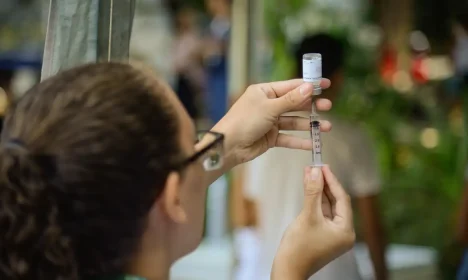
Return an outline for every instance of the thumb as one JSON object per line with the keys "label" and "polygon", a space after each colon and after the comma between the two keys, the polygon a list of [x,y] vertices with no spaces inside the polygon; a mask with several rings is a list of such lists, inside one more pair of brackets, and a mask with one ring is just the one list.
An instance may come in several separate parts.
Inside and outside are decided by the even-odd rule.
{"label": "thumb", "polygon": [[316,214],[321,213],[322,209],[322,196],[324,185],[323,177],[321,168],[315,167],[306,167],[304,174],[304,209],[309,213]]}
{"label": "thumb", "polygon": [[287,112],[296,111],[298,107],[304,103],[305,101],[310,99],[313,93],[313,85],[310,83],[303,83],[302,85],[296,88],[282,96],[271,101],[275,103],[274,108],[274,115],[279,116]]}

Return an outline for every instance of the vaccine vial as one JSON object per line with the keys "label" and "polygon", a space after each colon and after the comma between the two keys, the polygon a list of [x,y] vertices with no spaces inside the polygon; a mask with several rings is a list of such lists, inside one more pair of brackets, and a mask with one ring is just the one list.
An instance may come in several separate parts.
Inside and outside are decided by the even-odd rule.
{"label": "vaccine vial", "polygon": [[322,77],[322,55],[318,53],[308,53],[303,55],[303,79],[305,82],[312,83],[314,87],[314,95],[318,95],[321,94],[321,89],[320,85]]}

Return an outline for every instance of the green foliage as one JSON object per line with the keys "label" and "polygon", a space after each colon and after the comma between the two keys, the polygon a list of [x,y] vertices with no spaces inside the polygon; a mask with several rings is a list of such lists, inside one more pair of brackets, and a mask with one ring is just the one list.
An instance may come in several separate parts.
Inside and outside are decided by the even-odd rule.
{"label": "green foliage", "polygon": [[[357,64],[348,63],[346,71],[348,79],[344,97],[336,103],[336,111],[344,117],[361,121],[366,124],[378,147],[378,152],[385,184],[381,199],[390,242],[430,246],[441,248],[451,238],[454,226],[453,219],[463,184],[463,172],[466,156],[466,145],[458,129],[454,129],[448,115],[448,108],[439,105],[437,100],[438,88],[435,84],[415,87],[411,94],[403,95],[381,82],[376,72],[376,61],[368,58],[375,55],[352,47],[350,54]],[[437,147],[429,149],[422,146],[420,141],[421,131],[426,128],[437,130],[439,139]],[[414,111],[419,108],[421,116],[415,117]]]}
{"label": "green foliage", "polygon": [[275,81],[289,77],[293,70],[295,63],[288,54],[288,51],[290,47],[282,27],[282,19],[286,18],[289,15],[295,14],[299,12],[300,8],[304,6],[307,2],[306,0],[292,0],[288,1],[276,0],[264,1],[266,28],[269,36],[275,39],[272,41],[273,55],[272,61],[273,59],[275,66],[272,70],[272,76]]}
{"label": "green foliage", "polygon": [[178,1],[181,3],[183,2],[184,4],[184,5],[198,9],[200,11],[205,11],[205,0],[188,0],[184,1]]}

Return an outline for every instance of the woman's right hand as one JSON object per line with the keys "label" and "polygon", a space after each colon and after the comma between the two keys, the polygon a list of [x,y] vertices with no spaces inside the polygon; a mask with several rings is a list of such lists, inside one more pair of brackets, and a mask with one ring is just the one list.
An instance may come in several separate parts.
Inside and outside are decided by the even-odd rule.
{"label": "woman's right hand", "polygon": [[284,234],[273,264],[271,279],[305,280],[328,263],[351,249],[354,244],[355,236],[350,198],[344,190],[328,166],[321,168],[313,168],[309,167],[305,168],[304,185],[304,207],[300,214],[288,228]]}

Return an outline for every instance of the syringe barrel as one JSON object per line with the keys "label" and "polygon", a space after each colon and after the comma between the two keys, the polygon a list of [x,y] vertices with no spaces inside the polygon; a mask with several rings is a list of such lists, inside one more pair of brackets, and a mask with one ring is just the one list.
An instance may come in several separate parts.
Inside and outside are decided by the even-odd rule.
{"label": "syringe barrel", "polygon": [[312,145],[312,166],[323,166],[322,157],[322,144],[320,134],[320,122],[316,120],[313,120],[311,115],[310,129],[311,133]]}

